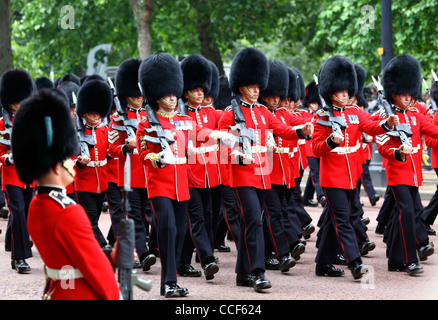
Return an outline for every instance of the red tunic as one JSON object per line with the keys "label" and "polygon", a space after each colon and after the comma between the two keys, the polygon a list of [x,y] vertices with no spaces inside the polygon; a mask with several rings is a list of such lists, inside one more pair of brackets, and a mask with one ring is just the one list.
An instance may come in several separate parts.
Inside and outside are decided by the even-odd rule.
{"label": "red tunic", "polygon": [[148,193],[149,198],[158,197],[165,197],[179,201],[185,201],[190,199],[189,190],[187,160],[188,138],[189,132],[194,129],[194,123],[190,117],[177,114],[170,117],[160,113],[156,113],[159,119],[163,130],[171,130],[175,142],[169,146],[175,157],[181,163],[175,164],[168,164],[161,168],[158,167],[158,154],[161,150],[160,145],[144,141],[144,136],[149,135],[155,137],[155,134],[145,132],[145,128],[150,128],[149,121],[146,119],[139,123],[137,134],[137,138],[139,149],[139,157],[147,169]]}
{"label": "red tunic", "polygon": [[[295,130],[291,127],[284,124],[278,119],[263,105],[257,104],[250,105],[241,101],[240,103],[242,111],[244,115],[246,128],[256,129],[254,131],[256,142],[252,147],[254,163],[250,165],[240,165],[232,158],[230,164],[230,187],[250,186],[261,189],[270,189],[271,185],[269,160],[266,151],[267,134],[269,129],[273,130],[273,134],[278,136],[287,140],[297,139],[298,137]],[[219,122],[219,130],[227,130],[235,124],[234,117],[234,113],[231,108],[229,111],[225,111]]]}
{"label": "red tunic", "polygon": [[[109,142],[109,153],[110,157],[118,159],[118,186],[124,186],[124,168],[126,157],[122,150],[127,138],[127,133],[124,131],[120,131],[113,128],[116,125],[122,125],[122,123],[118,121],[119,117],[117,113],[111,117],[108,134]],[[146,167],[140,162],[138,154],[138,147],[135,148],[130,156],[131,164],[131,188],[147,188],[146,175]],[[146,112],[142,108],[136,111],[132,111],[132,108],[127,108],[127,115],[128,119],[137,119],[138,123],[139,123],[146,118]]]}
{"label": "red tunic", "polygon": [[[290,155],[294,154],[293,148],[296,146],[298,139],[288,140],[283,139],[277,136],[274,136],[277,148],[277,152],[273,153],[273,163],[271,175],[271,184],[281,185],[285,185],[289,188],[295,187],[295,169],[294,167],[295,163],[291,160]],[[302,119],[298,118],[295,114],[291,114],[286,108],[280,108],[275,110],[274,116],[280,120],[283,123],[289,126],[296,126],[302,124]]]}
{"label": "red tunic", "polygon": [[423,180],[421,163],[422,147],[421,135],[425,135],[437,139],[438,137],[438,127],[430,121],[429,117],[425,116],[415,107],[411,107],[406,110],[395,108],[401,124],[406,123],[411,129],[413,136],[409,139],[414,150],[412,154],[406,156],[402,162],[397,150],[401,144],[400,139],[396,137],[391,137],[387,135],[381,135],[376,138],[378,149],[383,158],[387,159],[386,170],[388,185],[408,185],[417,187],[421,186]]}
{"label": "red tunic", "polygon": [[82,191],[94,193],[101,193],[107,190],[108,186],[107,171],[108,132],[108,128],[103,124],[99,124],[96,129],[85,126],[85,135],[92,135],[95,143],[94,147],[89,146],[90,161],[88,165],[82,168],[83,167],[76,166],[75,185],[75,191]]}
{"label": "red tunic", "polygon": [[[48,292],[55,288],[51,296],[53,300],[119,299],[119,289],[111,263],[100,247],[93,233],[89,219],[82,207],[74,202],[64,194],[57,192],[57,194],[37,193],[31,202],[29,209],[27,222],[29,233],[45,265],[53,269],[61,269],[67,267],[79,269],[84,277],[80,279],[56,281],[50,279],[50,286]],[[74,280],[74,286],[67,284],[71,284]]]}
{"label": "red tunic", "polygon": [[[427,136],[425,138],[425,142],[427,146],[431,148],[431,168],[433,169],[438,168],[438,140]],[[433,123],[438,126],[438,110],[436,110],[433,119]]]}
{"label": "red tunic", "polygon": [[[197,177],[198,183],[192,186],[196,188],[211,188],[220,184],[220,174],[218,154],[219,148],[215,139],[211,139],[207,136],[198,135],[194,138],[193,146],[197,152],[189,157],[188,162],[192,172]],[[216,109],[211,106],[201,106],[197,109],[189,107],[188,110],[189,115],[197,125],[200,128],[207,128],[215,130],[221,115]],[[208,135],[208,130],[203,132]]]}
{"label": "red tunic", "polygon": [[[358,106],[348,106],[343,109],[333,107],[334,115],[343,117],[347,125],[347,129],[343,130],[344,140],[339,146],[333,149],[328,146],[327,139],[332,133],[331,127],[326,127],[315,122],[315,128],[312,143],[313,150],[316,156],[320,158],[320,186],[325,187],[347,189],[354,189],[362,173],[362,165],[360,147],[361,149],[361,132],[365,132],[370,135],[378,135],[386,132],[381,125],[379,121],[371,121]],[[328,120],[328,116],[323,116],[319,111],[316,117],[322,120]]]}

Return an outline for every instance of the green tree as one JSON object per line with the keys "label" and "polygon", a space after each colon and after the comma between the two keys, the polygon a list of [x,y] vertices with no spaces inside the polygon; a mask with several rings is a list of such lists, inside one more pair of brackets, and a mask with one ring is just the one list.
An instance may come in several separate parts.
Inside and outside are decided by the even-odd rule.
{"label": "green tree", "polygon": [[99,0],[95,1],[79,0],[71,2],[70,10],[62,10],[66,2],[58,0],[22,1],[13,0],[11,4],[14,15],[12,25],[12,46],[14,66],[27,69],[33,77],[44,75],[48,76],[53,69],[56,78],[69,72],[80,75],[84,74],[86,67],[86,60],[88,52],[97,45],[111,42],[112,48],[111,53],[108,57],[108,64],[117,66],[125,57],[138,56],[136,48],[137,33],[132,11],[128,3],[115,0]]}
{"label": "green tree", "polygon": [[[334,0],[327,4],[325,8],[318,16],[317,29],[314,40],[319,41],[325,40],[331,45],[331,54],[338,54],[347,56],[367,69],[369,75],[374,74],[379,74],[381,70],[381,60],[377,50],[381,45],[381,8],[380,1],[370,5],[368,0]],[[429,74],[431,69],[436,67],[438,63],[438,57],[435,53],[438,45],[438,40],[435,35],[436,27],[429,17],[436,17],[438,13],[438,0],[427,0],[415,2],[407,0],[392,1],[393,39],[394,55],[406,53],[414,55],[419,61],[425,74]]]}

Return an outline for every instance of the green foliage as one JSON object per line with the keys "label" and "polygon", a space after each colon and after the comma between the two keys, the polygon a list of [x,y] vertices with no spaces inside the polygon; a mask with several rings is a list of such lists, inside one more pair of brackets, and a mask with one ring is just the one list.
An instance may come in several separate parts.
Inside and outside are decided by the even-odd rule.
{"label": "green foliage", "polygon": [[[369,75],[380,73],[381,58],[376,50],[381,46],[380,33],[381,10],[380,1],[356,0],[324,0],[320,1],[292,0],[156,0],[150,26],[153,52],[167,52],[181,59],[186,54],[200,53],[201,49],[196,23],[207,17],[212,23],[210,31],[220,51],[224,64],[230,63],[239,49],[248,46],[256,46],[266,53],[269,59],[278,59],[301,70],[307,84],[324,60],[335,54],[345,55],[366,68]],[[52,69],[57,77],[71,71],[81,76],[85,72],[87,55],[90,49],[99,44],[111,43],[112,50],[108,57],[108,65],[116,65],[128,58],[137,56],[137,32],[129,0],[74,0],[69,3],[74,9],[74,29],[63,29],[60,24],[65,16],[60,9],[67,3],[60,0],[10,0],[13,12],[12,35],[12,46],[15,66],[27,69],[33,76],[48,75]],[[438,13],[438,0],[426,0],[420,1],[401,0],[392,2],[393,16],[394,54],[409,53],[418,58],[427,77],[438,64],[436,29],[433,19]]]}
{"label": "green foliage", "polygon": [[[14,13],[12,25],[12,45],[14,66],[24,68],[30,72],[33,77],[44,75],[48,76],[52,69],[56,78],[70,72],[80,75],[84,74],[86,67],[87,53],[96,45],[107,43],[112,43],[112,51],[108,58],[109,65],[117,65],[127,57],[138,55],[136,51],[136,30],[132,12],[129,3],[124,1],[108,0],[89,1],[85,0],[72,1],[70,5],[74,11],[74,20],[65,21],[69,11],[62,12],[62,8],[66,3],[60,0],[20,1],[11,0],[11,7]],[[63,28],[62,21],[72,24],[73,29]]]}
{"label": "green foliage", "polygon": [[[335,0],[327,4],[325,8],[319,15],[317,23],[317,31],[315,35],[315,41],[326,41],[332,45],[332,54],[345,55],[366,68],[369,75],[374,74],[379,74],[381,70],[381,59],[377,51],[381,44],[381,6],[380,1],[376,2],[369,6],[370,2],[366,0],[353,0],[349,1]],[[420,62],[424,74],[429,75],[431,69],[436,67],[438,63],[438,57],[436,53],[438,42],[435,34],[436,26],[430,18],[436,17],[438,13],[438,0],[428,0],[415,2],[407,0],[400,0],[392,2],[393,42],[394,56],[405,53],[414,55]]]}

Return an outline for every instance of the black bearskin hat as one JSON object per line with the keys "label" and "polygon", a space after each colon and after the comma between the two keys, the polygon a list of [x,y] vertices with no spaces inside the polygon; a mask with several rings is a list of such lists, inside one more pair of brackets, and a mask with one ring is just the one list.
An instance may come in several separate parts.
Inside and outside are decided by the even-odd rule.
{"label": "black bearskin hat", "polygon": [[355,64],[355,68],[357,76],[358,87],[358,91],[356,96],[357,100],[357,105],[366,109],[368,107],[368,103],[364,95],[364,87],[367,73],[365,69],[360,65],[359,64]]}
{"label": "black bearskin hat", "polygon": [[305,97],[302,102],[303,107],[307,107],[307,104],[314,103],[318,103],[318,105],[321,105],[321,102],[318,89],[318,86],[317,86],[315,81],[311,81],[306,87],[305,92]]}
{"label": "black bearskin hat", "polygon": [[66,95],[68,99],[69,105],[70,108],[74,108],[76,107],[74,103],[72,94],[74,93],[76,96],[77,99],[78,93],[80,88],[76,83],[68,81],[69,82],[64,82],[58,86],[58,89],[64,92]]}
{"label": "black bearskin hat", "polygon": [[205,96],[211,96],[213,99],[213,103],[217,98],[219,94],[219,72],[217,66],[211,61],[209,61],[212,69],[211,86],[210,91],[205,93]]}
{"label": "black bearskin hat", "polygon": [[297,77],[298,96],[297,100],[294,101],[302,100],[301,101],[305,98],[305,84],[304,79],[301,72],[295,67],[291,67],[292,70],[296,73]]}
{"label": "black bearskin hat", "polygon": [[12,129],[11,140],[11,146],[17,173],[20,179],[25,183],[29,183],[47,173],[50,168],[54,168],[58,162],[75,155],[79,152],[79,148],[77,136],[67,103],[59,94],[52,90],[42,89],[30,97],[23,101],[20,107],[17,111]]}
{"label": "black bearskin hat", "polygon": [[261,98],[266,97],[279,96],[281,100],[287,97],[289,86],[289,74],[286,65],[280,61],[276,60],[272,61],[269,61],[269,73],[268,84],[265,89],[260,91],[260,98],[262,104]]}
{"label": "black bearskin hat", "polygon": [[287,70],[288,70],[289,82],[288,92],[287,97],[291,98],[291,100],[295,102],[296,101],[299,99],[299,93],[298,80],[298,76],[294,70],[292,68],[288,67]]}
{"label": "black bearskin hat", "polygon": [[[430,93],[430,98],[434,99],[434,101],[438,103],[438,82],[435,81],[433,77],[432,80],[432,81]],[[438,76],[438,73],[435,74]]]}
{"label": "black bearskin hat", "polygon": [[185,58],[181,61],[181,68],[183,75],[184,86],[183,89],[183,93],[192,90],[196,88],[201,88],[204,90],[204,94],[210,91],[211,87],[212,77],[212,68],[209,60],[200,55],[196,54],[197,55],[190,55]]}
{"label": "black bearskin hat", "polygon": [[358,86],[356,72],[353,64],[350,59],[343,56],[335,56],[326,60],[321,66],[318,73],[319,91],[320,95],[324,98],[327,103],[331,103],[331,96],[339,91],[347,90],[350,97],[356,96]]}
{"label": "black bearskin hat", "polygon": [[385,98],[391,103],[395,103],[391,95],[406,94],[410,94],[415,98],[421,97],[422,85],[422,77],[420,64],[416,58],[411,55],[403,54],[395,57],[387,64],[383,71],[381,83],[385,91]]}
{"label": "black bearskin hat", "polygon": [[219,110],[223,110],[229,106],[231,105],[232,96],[232,92],[230,88],[229,82],[227,76],[223,75],[219,77],[219,92],[218,97],[214,103],[213,103],[215,108]]}
{"label": "black bearskin hat", "polygon": [[81,78],[81,86],[87,82],[87,81],[94,80],[106,81],[101,75],[97,74],[92,74],[94,75],[89,75],[84,78],[83,81]]}
{"label": "black bearskin hat", "polygon": [[261,91],[267,87],[269,78],[269,64],[267,59],[263,52],[255,48],[246,48],[239,51],[234,58],[231,67],[229,80],[231,91],[240,96],[239,88],[251,85],[259,84],[260,90]]}
{"label": "black bearskin hat", "polygon": [[79,86],[81,86],[81,81],[79,77],[72,73],[69,73],[61,77],[57,83],[57,85],[58,87],[61,83],[70,81],[75,83]]}
{"label": "black bearskin hat", "polygon": [[111,110],[113,99],[113,95],[109,85],[105,82],[98,80],[91,80],[85,82],[80,88],[78,92],[77,101],[76,111],[79,116],[83,115],[90,112],[98,112],[103,119],[108,116]]}
{"label": "black bearskin hat", "polygon": [[33,80],[28,72],[21,69],[12,69],[3,73],[0,80],[0,104],[3,108],[3,110],[10,110],[9,105],[19,103],[32,94],[36,89],[35,84]]}
{"label": "black bearskin hat", "polygon": [[127,107],[127,97],[140,97],[141,93],[138,84],[138,72],[140,65],[142,61],[137,58],[131,58],[122,62],[119,66],[116,73],[115,78],[115,86],[117,93],[119,99],[122,107]]}
{"label": "black bearskin hat", "polygon": [[54,84],[48,77],[42,76],[37,78],[36,77],[35,82],[36,88],[37,90],[42,89],[54,89]]}
{"label": "black bearskin hat", "polygon": [[158,106],[157,101],[164,97],[172,94],[179,98],[180,98],[183,92],[183,76],[181,68],[178,62],[174,57],[167,53],[158,53],[150,56],[142,61],[138,73],[138,82],[140,83],[144,97],[148,103],[154,110],[158,110]]}

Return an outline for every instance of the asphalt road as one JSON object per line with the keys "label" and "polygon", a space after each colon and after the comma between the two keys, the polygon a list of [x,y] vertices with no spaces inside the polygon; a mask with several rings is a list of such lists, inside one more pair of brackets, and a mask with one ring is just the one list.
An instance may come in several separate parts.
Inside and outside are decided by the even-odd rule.
{"label": "asphalt road", "polygon": [[[387,260],[385,256],[385,245],[382,241],[382,236],[375,233],[376,218],[382,199],[375,208],[371,206],[366,198],[362,198],[365,204],[364,208],[365,214],[371,221],[368,227],[368,233],[370,240],[376,242],[376,249],[363,258],[363,262],[371,267],[369,274],[361,280],[354,280],[349,270],[345,267],[345,276],[340,278],[318,277],[314,273],[315,265],[314,260],[316,253],[315,242],[317,229],[308,240],[305,252],[295,266],[287,274],[279,271],[266,271],[266,277],[272,282],[272,288],[267,290],[263,293],[257,293],[251,288],[236,286],[234,269],[236,258],[236,250],[234,244],[227,241],[227,245],[231,246],[231,252],[227,253],[216,252],[220,269],[212,281],[206,281],[204,277],[198,278],[179,278],[178,282],[180,286],[188,287],[189,294],[186,298],[176,299],[180,302],[198,300],[240,301],[249,300],[382,300],[434,300],[438,298],[438,252],[433,255],[426,261],[421,263],[424,269],[424,273],[417,276],[410,276],[405,273],[387,271]],[[40,300],[45,282],[43,270],[43,263],[35,247],[32,248],[33,257],[27,260],[32,269],[29,274],[19,274],[12,270],[10,264],[10,252],[4,251],[4,242],[7,220],[0,219],[0,228],[2,232],[0,236],[0,300]],[[158,259],[156,264],[147,273],[139,272],[138,276],[143,279],[152,281],[152,289],[147,292],[134,287],[134,300],[168,300],[159,295],[160,264]],[[321,207],[314,208],[306,207],[313,220],[315,226],[322,209]],[[101,228],[105,234],[109,226],[109,214],[102,214],[100,221]],[[200,264],[193,262],[193,267],[200,269]],[[431,236],[432,241],[436,240],[436,236]]]}

